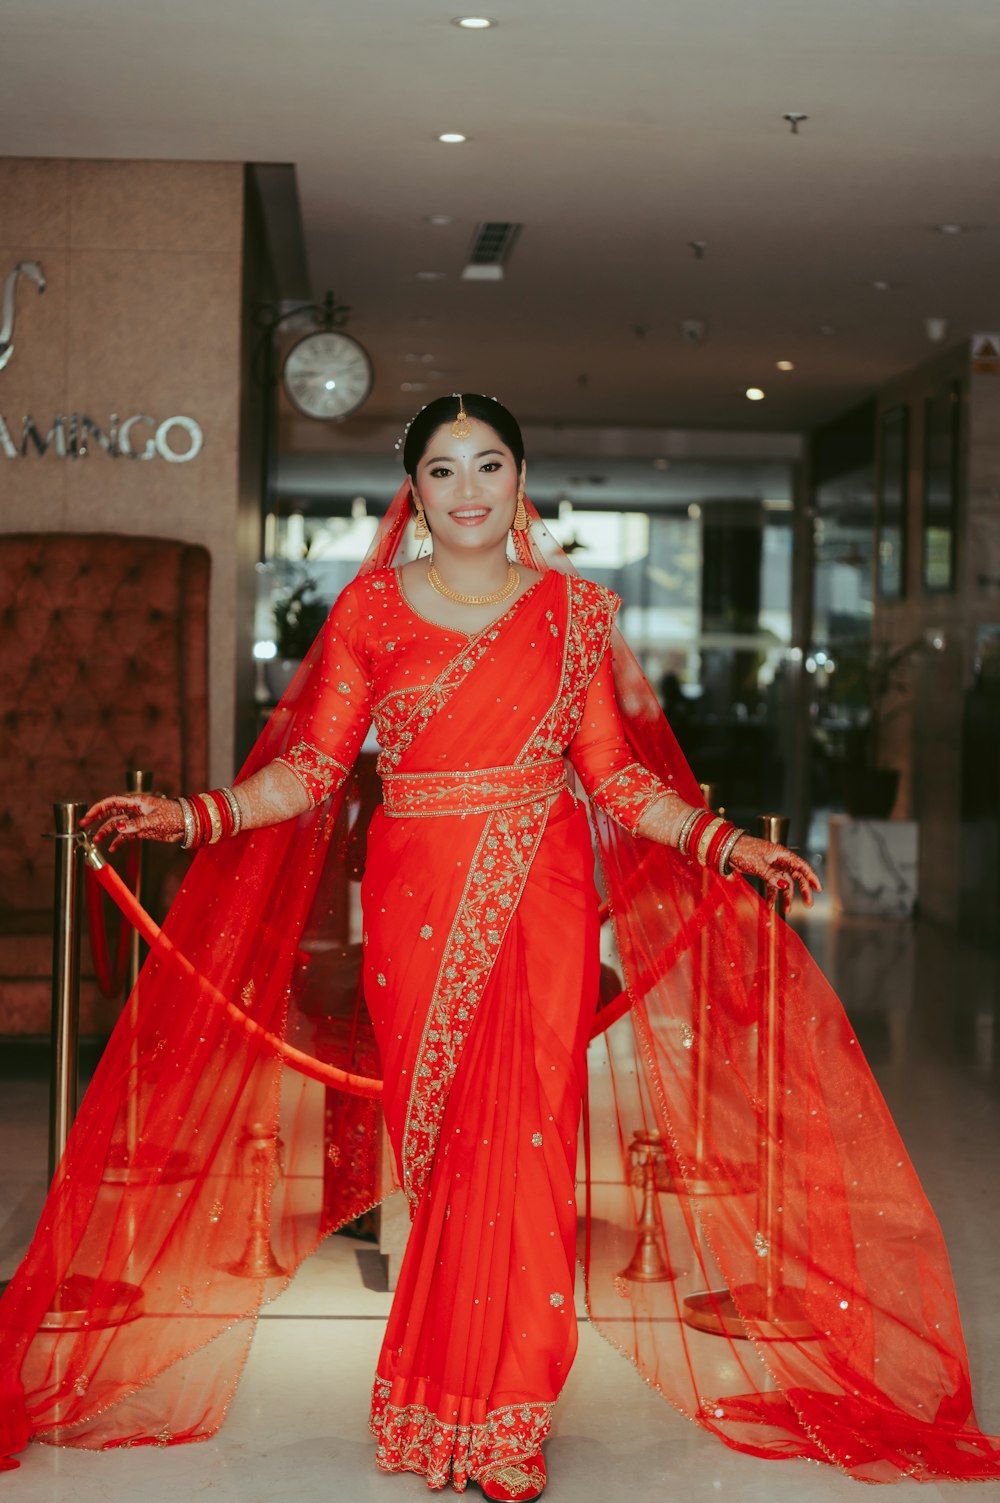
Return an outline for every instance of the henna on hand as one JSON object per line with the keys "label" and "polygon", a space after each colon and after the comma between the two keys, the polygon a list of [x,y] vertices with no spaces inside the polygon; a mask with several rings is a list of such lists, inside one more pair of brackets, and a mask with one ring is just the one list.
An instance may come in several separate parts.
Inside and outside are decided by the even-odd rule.
{"label": "henna on hand", "polygon": [[180,804],[177,800],[154,794],[131,794],[126,793],[108,797],[94,804],[81,819],[82,828],[98,825],[92,837],[97,844],[109,837],[113,837],[108,848],[109,855],[129,839],[145,839],[168,843],[180,843],[184,835],[184,822]]}
{"label": "henna on hand", "polygon": [[773,905],[781,893],[787,893],[789,906],[797,890],[806,907],[813,906],[813,893],[823,890],[818,876],[805,860],[783,846],[745,834],[737,841],[729,856],[729,867],[745,875],[759,878],[765,882],[768,901]]}

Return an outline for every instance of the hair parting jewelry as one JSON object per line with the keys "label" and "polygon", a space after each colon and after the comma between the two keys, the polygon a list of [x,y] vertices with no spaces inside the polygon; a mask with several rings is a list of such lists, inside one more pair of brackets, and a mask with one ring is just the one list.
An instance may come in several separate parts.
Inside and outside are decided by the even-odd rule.
{"label": "hair parting jewelry", "polygon": [[471,422],[464,408],[464,400],[461,393],[452,393],[459,400],[459,409],[456,418],[451,427],[451,432],[453,437],[460,440],[470,437],[472,430]]}
{"label": "hair parting jewelry", "polygon": [[443,597],[455,603],[474,606],[498,604],[507,599],[516,591],[520,582],[520,575],[513,564],[509,564],[505,582],[500,588],[487,594],[471,595],[456,591],[446,584],[435,566],[431,564],[427,573],[427,579],[433,589]]}

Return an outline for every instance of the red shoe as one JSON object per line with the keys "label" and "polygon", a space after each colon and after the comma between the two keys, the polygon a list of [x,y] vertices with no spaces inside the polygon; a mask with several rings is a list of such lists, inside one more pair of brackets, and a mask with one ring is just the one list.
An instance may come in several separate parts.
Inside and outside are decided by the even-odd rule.
{"label": "red shoe", "polygon": [[547,1480],[547,1475],[543,1455],[539,1452],[524,1462],[498,1464],[488,1468],[477,1480],[485,1497],[498,1503],[527,1503],[542,1496]]}

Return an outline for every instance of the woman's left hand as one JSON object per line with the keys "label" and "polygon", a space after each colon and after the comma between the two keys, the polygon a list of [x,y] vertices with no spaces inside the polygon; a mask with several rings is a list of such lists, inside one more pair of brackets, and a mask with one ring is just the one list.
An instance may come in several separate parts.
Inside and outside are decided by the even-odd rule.
{"label": "woman's left hand", "polygon": [[735,845],[729,857],[729,867],[747,876],[752,876],[765,881],[768,902],[773,906],[780,895],[784,895],[790,905],[797,889],[806,907],[813,906],[813,893],[823,890],[818,876],[805,860],[783,846],[748,835],[742,835]]}

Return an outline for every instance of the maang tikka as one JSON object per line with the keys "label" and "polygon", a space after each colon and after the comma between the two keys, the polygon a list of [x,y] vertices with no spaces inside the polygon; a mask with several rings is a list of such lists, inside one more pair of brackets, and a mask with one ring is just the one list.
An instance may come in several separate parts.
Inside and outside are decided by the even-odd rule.
{"label": "maang tikka", "polygon": [[464,399],[461,393],[452,393],[459,400],[459,410],[451,429],[452,436],[458,439],[466,439],[471,436],[472,430],[471,422],[464,408]]}

